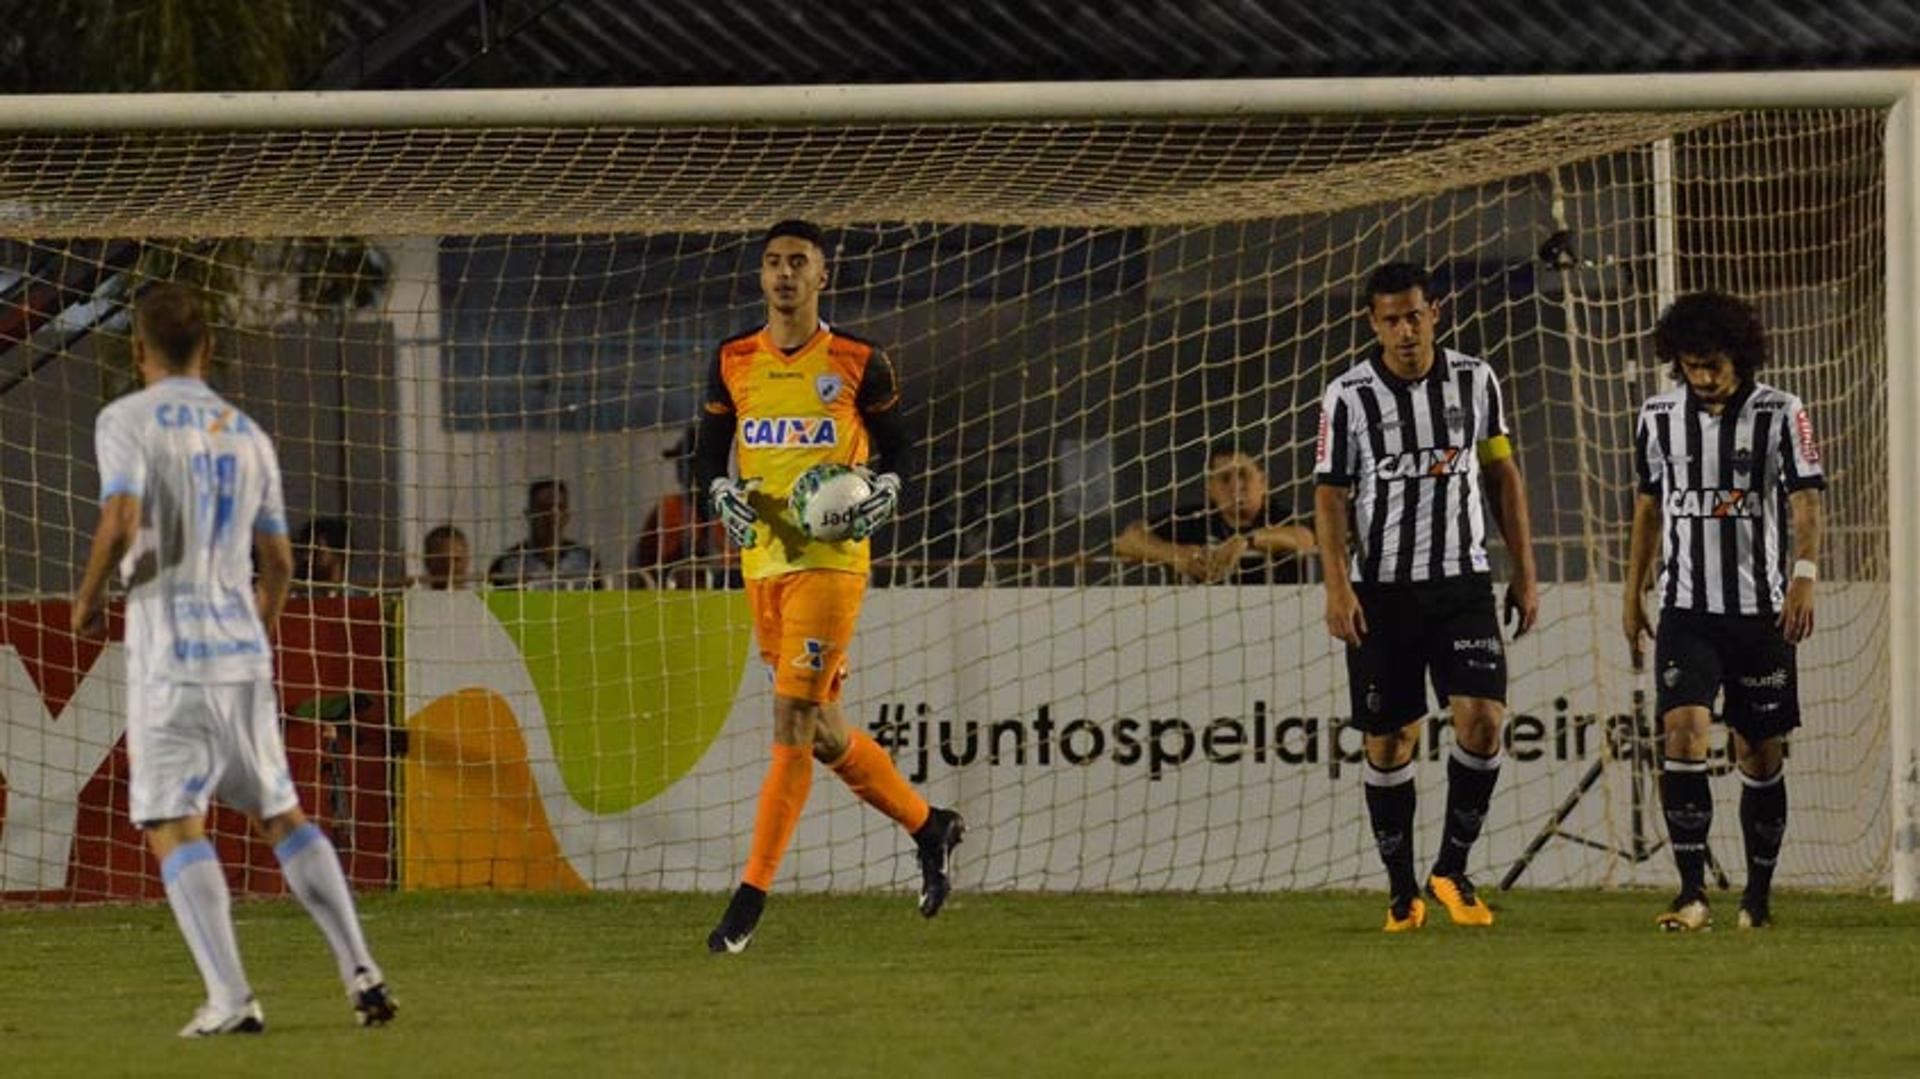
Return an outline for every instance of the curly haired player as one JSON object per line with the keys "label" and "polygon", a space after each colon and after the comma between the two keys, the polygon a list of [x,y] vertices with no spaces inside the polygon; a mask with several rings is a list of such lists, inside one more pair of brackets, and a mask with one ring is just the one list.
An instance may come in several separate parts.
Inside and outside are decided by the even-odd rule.
{"label": "curly haired player", "polygon": [[1655,351],[1681,385],[1647,399],[1640,411],[1634,442],[1639,489],[1633,516],[1622,626],[1637,668],[1649,627],[1643,600],[1658,553],[1661,612],[1655,642],[1657,702],[1665,737],[1661,798],[1681,882],[1680,893],[1656,921],[1666,931],[1694,931],[1711,925],[1703,872],[1714,807],[1706,773],[1711,706],[1724,689],[1723,718],[1730,728],[1742,787],[1740,814],[1749,872],[1737,920],[1746,929],[1771,924],[1770,883],[1787,824],[1783,739],[1800,724],[1795,650],[1812,633],[1825,478],[1810,416],[1800,398],[1755,380],[1768,358],[1767,334],[1752,306],[1729,294],[1702,292],[1681,296],[1662,315],[1653,334]]}

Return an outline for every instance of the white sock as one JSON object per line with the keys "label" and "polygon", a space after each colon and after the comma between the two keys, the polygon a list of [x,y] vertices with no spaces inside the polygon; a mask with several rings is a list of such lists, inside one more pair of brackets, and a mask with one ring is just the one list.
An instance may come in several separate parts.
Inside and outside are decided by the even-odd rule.
{"label": "white sock", "polygon": [[357,917],[354,902],[338,860],[335,847],[317,825],[307,821],[274,848],[287,883],[320,928],[334,954],[343,984],[351,991],[356,971],[365,969],[377,983],[383,977],[368,951]]}
{"label": "white sock", "polygon": [[209,1002],[226,1010],[238,1009],[252,996],[241,962],[231,919],[231,902],[228,887],[212,844],[204,838],[180,845],[161,863],[162,876],[169,903],[205,983]]}

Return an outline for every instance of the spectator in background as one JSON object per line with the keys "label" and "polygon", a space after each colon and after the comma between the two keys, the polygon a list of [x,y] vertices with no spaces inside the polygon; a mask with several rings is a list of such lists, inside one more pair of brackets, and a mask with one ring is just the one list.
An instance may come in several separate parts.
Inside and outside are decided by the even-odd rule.
{"label": "spectator in background", "polygon": [[294,533],[292,540],[295,562],[293,588],[296,595],[319,596],[341,595],[346,591],[349,551],[349,526],[342,517],[318,517],[310,520]]}
{"label": "spectator in background", "polygon": [[636,587],[658,587],[668,583],[668,575],[676,565],[692,560],[727,555],[725,532],[719,520],[703,513],[703,500],[694,489],[693,458],[694,429],[690,428],[663,456],[674,460],[679,489],[666,495],[649,512],[628,564],[630,578]]}
{"label": "spectator in background", "polygon": [[548,478],[535,481],[529,486],[527,511],[528,537],[496,558],[489,568],[488,578],[493,587],[544,590],[592,590],[606,587],[599,562],[589,549],[565,537],[565,531],[570,519],[568,487],[564,481]]}
{"label": "spectator in background", "polygon": [[426,534],[423,545],[424,586],[430,589],[444,591],[464,588],[472,582],[470,547],[466,535],[457,527],[449,523],[437,526]]}
{"label": "spectator in background", "polygon": [[1114,555],[1126,560],[1172,566],[1180,575],[1195,582],[1250,584],[1301,582],[1303,565],[1295,556],[1316,550],[1312,530],[1289,522],[1288,506],[1270,492],[1267,473],[1256,457],[1231,440],[1222,440],[1209,447],[1205,482],[1206,502],[1178,509],[1173,515],[1154,522],[1137,521],[1122,532],[1113,545]]}

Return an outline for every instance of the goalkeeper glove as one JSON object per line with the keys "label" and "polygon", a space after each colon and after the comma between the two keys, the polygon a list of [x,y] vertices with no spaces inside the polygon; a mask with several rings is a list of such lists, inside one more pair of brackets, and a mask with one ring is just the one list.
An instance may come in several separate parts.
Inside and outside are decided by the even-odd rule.
{"label": "goalkeeper glove", "polygon": [[714,479],[709,486],[710,502],[714,511],[719,517],[731,541],[738,547],[749,548],[755,546],[757,535],[754,526],[759,517],[749,504],[748,496],[759,484],[758,478],[738,482],[723,476]]}
{"label": "goalkeeper glove", "polygon": [[897,505],[901,482],[899,476],[893,473],[874,474],[863,467],[856,467],[856,471],[868,481],[873,492],[855,507],[850,538],[856,541],[867,539],[873,532],[893,516]]}

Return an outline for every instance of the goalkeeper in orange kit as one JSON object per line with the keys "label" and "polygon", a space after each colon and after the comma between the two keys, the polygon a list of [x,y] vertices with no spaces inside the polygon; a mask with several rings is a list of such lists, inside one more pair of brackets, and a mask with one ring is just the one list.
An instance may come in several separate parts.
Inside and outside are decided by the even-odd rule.
{"label": "goalkeeper in orange kit", "polygon": [[[767,231],[759,277],[768,306],[765,326],[722,342],[713,361],[696,448],[696,480],[738,547],[761,658],[774,673],[774,735],[772,758],[759,798],[750,855],[739,885],[707,945],[714,954],[744,951],[760,919],[771,884],[810,792],[814,758],[825,764],[863,800],[900,824],[915,840],[922,877],[918,911],[931,919],[950,894],[950,859],[966,828],[959,813],[928,806],[869,735],[848,724],[838,703],[847,671],[846,657],[868,578],[870,533],[895,511],[907,438],[897,418],[899,397],[893,366],[879,347],[827,325],[819,316],[820,296],[828,277],[823,233],[808,221],[782,221]],[[852,537],[838,542],[815,541],[804,534],[786,504],[798,477],[821,463],[854,467],[868,477],[874,491],[857,509]],[[737,453],[740,481],[728,475],[729,449]],[[877,475],[866,468],[872,459],[888,470]]]}

